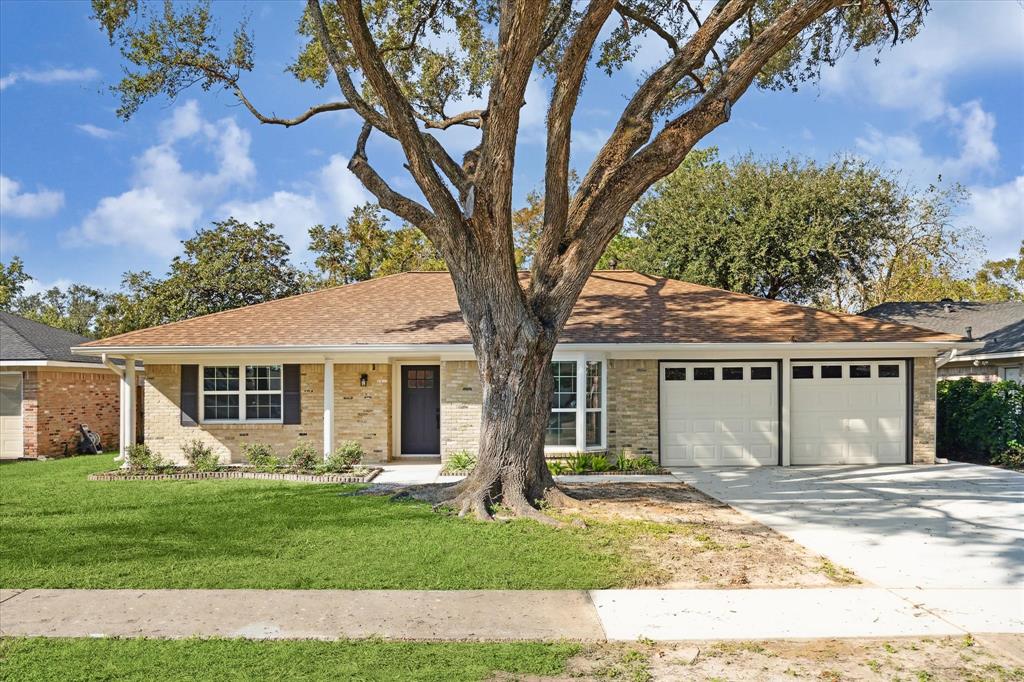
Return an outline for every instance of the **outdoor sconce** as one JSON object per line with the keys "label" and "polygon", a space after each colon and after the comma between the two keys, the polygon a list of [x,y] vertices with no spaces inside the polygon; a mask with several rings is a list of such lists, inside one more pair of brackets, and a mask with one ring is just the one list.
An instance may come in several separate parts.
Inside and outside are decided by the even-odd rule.
{"label": "outdoor sconce", "polygon": [[365,372],[360,375],[359,381],[359,385],[362,387],[366,387],[368,384],[368,376]]}

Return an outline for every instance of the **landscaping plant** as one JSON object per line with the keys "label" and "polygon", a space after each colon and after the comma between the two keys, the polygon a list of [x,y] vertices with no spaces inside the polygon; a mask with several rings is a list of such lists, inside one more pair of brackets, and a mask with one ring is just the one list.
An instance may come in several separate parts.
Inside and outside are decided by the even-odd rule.
{"label": "landscaping plant", "polygon": [[474,453],[468,450],[459,450],[450,454],[445,466],[445,472],[468,472],[472,470],[476,463],[476,457]]}
{"label": "landscaping plant", "polygon": [[341,443],[330,455],[325,464],[326,471],[335,472],[343,472],[351,470],[354,466],[359,464],[364,454],[362,447],[357,441],[349,440]]}
{"label": "landscaping plant", "polygon": [[129,471],[136,472],[154,473],[166,466],[166,462],[158,455],[153,452],[145,443],[133,444],[127,449],[126,456]]}
{"label": "landscaping plant", "polygon": [[302,440],[298,442],[289,455],[287,462],[288,468],[294,472],[298,472],[315,470],[317,466],[321,463],[322,458],[317,448],[311,442]]}
{"label": "landscaping plant", "polygon": [[242,446],[242,451],[243,455],[251,467],[260,472],[275,472],[281,462],[269,445],[261,443],[247,443]]}
{"label": "landscaping plant", "polygon": [[182,452],[189,466],[197,472],[211,472],[217,470],[219,463],[219,457],[213,453],[212,449],[201,441],[196,438],[185,443],[182,447]]}

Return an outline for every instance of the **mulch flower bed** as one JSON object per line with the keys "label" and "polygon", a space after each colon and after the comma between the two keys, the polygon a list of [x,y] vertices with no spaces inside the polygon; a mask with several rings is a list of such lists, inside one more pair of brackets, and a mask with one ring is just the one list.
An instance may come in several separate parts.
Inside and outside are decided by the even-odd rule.
{"label": "mulch flower bed", "polygon": [[287,481],[307,483],[365,483],[372,480],[384,470],[380,468],[365,468],[346,472],[332,472],[321,474],[312,473],[266,472],[238,470],[221,470],[209,472],[181,471],[154,473],[144,473],[119,470],[98,473],[87,476],[90,481],[129,481],[174,480],[229,479],[245,479]]}

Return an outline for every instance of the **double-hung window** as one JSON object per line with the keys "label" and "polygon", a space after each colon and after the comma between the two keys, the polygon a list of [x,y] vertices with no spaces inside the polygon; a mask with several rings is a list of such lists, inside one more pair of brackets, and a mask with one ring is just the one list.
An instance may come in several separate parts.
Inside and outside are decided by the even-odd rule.
{"label": "double-hung window", "polygon": [[202,422],[280,422],[282,418],[282,365],[222,365],[218,366],[203,366],[202,371]]}
{"label": "double-hung window", "polygon": [[548,449],[566,451],[603,448],[605,420],[604,363],[599,360],[578,359],[574,360],[555,360],[551,365],[553,383],[545,445]]}

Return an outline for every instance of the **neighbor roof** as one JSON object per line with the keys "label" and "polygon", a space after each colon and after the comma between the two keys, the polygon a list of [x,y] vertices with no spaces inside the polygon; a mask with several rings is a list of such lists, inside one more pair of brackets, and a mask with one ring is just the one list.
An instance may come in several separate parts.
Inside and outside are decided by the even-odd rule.
{"label": "neighbor roof", "polygon": [[[124,334],[86,344],[90,347],[157,347],[312,346],[414,344],[468,344],[471,340],[462,318],[450,274],[445,272],[410,272],[327,289]],[[650,343],[936,341],[961,341],[957,336],[852,315],[833,313],[629,271],[598,271],[591,275],[559,340],[563,343]]]}
{"label": "neighbor roof", "polygon": [[984,343],[984,347],[959,353],[959,355],[983,355],[1001,353],[1024,353],[1024,302],[1009,302],[989,303],[940,301],[936,302],[902,302],[881,304],[866,311],[861,315],[887,321],[912,325],[943,332],[967,335],[966,328],[970,326],[973,339]]}
{"label": "neighbor roof", "polygon": [[89,342],[90,338],[40,323],[8,312],[0,311],[0,360],[9,361],[38,361],[42,360],[68,362],[95,363],[96,359],[72,354],[69,348]]}

